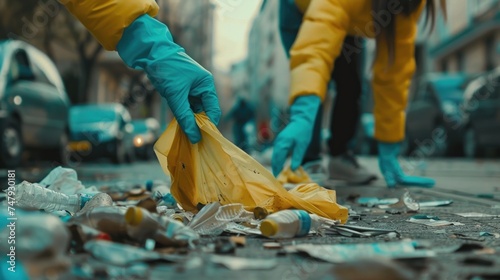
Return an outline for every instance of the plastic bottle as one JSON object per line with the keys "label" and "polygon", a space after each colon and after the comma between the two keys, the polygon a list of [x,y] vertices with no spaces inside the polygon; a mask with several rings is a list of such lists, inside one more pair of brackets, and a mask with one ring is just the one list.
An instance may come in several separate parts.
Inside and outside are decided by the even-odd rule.
{"label": "plastic bottle", "polygon": [[[270,215],[261,223],[260,228],[263,235],[267,237],[278,238],[288,238],[306,236],[310,230],[317,230],[325,223],[327,223],[328,219],[323,219],[314,214],[310,214],[303,210],[283,210]],[[335,221],[331,221],[333,225]]]}
{"label": "plastic bottle", "polygon": [[167,217],[162,217],[154,216],[145,209],[137,207],[129,207],[125,215],[125,220],[127,224],[127,232],[129,236],[140,242],[144,242],[148,239],[153,239],[160,244],[168,246],[177,245],[185,245],[189,242],[196,240],[199,236],[189,228],[177,221]]}
{"label": "plastic bottle", "polygon": [[92,209],[88,211],[73,217],[67,222],[70,223],[82,224],[106,233],[110,235],[114,239],[112,240],[127,237],[127,225],[125,219],[126,208],[122,207],[99,206]]}
{"label": "plastic bottle", "polygon": [[75,213],[82,209],[85,205],[93,196],[89,194],[81,194],[67,195],[47,189],[38,184],[24,181],[16,187],[15,199],[18,207],[24,207],[42,209],[49,212],[65,210],[70,212]]}

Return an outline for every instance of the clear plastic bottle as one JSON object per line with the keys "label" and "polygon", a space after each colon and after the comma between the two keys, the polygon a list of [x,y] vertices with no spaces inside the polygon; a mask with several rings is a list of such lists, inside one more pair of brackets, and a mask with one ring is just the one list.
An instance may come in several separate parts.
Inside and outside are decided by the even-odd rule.
{"label": "clear plastic bottle", "polygon": [[31,183],[24,181],[22,183],[16,186],[16,190],[15,197],[17,207],[25,207],[41,209],[49,212],[65,210],[74,213],[78,212],[92,197],[92,195],[86,194],[82,194],[66,195],[46,188],[36,183]]}
{"label": "clear plastic bottle", "polygon": [[67,223],[71,223],[82,224],[106,233],[115,238],[123,238],[127,236],[127,225],[125,219],[126,208],[122,207],[98,206],[87,211],[72,217]]}
{"label": "clear plastic bottle", "polygon": [[316,215],[310,214],[303,210],[283,210],[270,215],[261,223],[260,228],[261,231],[264,236],[274,238],[289,238],[305,236],[308,234],[310,230],[318,230],[328,219],[323,219]]}
{"label": "clear plastic bottle", "polygon": [[192,230],[176,220],[166,217],[161,217],[155,216],[143,208],[135,207],[129,207],[125,215],[125,220],[127,224],[127,232],[129,236],[140,242],[144,242],[148,239],[153,239],[160,244],[168,246],[177,245],[184,245],[199,238],[199,236]]}

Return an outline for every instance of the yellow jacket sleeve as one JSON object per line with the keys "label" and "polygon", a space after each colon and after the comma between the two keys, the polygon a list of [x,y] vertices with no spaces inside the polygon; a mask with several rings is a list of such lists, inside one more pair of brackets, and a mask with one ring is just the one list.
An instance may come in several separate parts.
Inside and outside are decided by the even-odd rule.
{"label": "yellow jacket sleeve", "polygon": [[304,17],[299,33],[290,53],[291,82],[290,87],[291,92],[290,99],[290,104],[299,96],[313,94],[319,96],[323,102],[324,100],[336,57],[340,54],[343,42],[347,32],[350,20],[348,14],[338,0],[312,0]]}
{"label": "yellow jacket sleeve", "polygon": [[406,111],[408,93],[410,85],[416,66],[414,54],[416,35],[417,37],[417,24],[422,10],[426,1],[422,1],[420,9],[409,16],[402,15],[398,15],[396,19],[395,54],[393,65],[389,64],[389,58],[385,39],[382,39],[377,42],[377,54],[373,71],[374,74],[372,84],[374,96],[375,138],[380,141],[391,143],[399,142],[404,139],[405,131]]}
{"label": "yellow jacket sleeve", "polygon": [[142,15],[147,14],[153,17],[157,14],[159,8],[154,0],[59,0],[94,36],[103,46],[107,50],[115,50],[117,45],[121,38],[124,30],[127,27],[137,18]]}

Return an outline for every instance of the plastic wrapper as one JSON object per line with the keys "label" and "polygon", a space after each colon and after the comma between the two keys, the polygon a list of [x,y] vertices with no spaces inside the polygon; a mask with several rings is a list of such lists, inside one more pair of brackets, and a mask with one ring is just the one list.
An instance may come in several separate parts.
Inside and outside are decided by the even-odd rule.
{"label": "plastic wrapper", "polygon": [[184,260],[186,258],[173,255],[167,255],[145,250],[140,248],[128,245],[106,241],[97,240],[93,240],[86,243],[84,248],[88,252],[92,254],[95,258],[108,263],[116,265],[127,265],[132,263],[141,262],[157,261],[176,262]]}
{"label": "plastic wrapper", "polygon": [[348,216],[348,209],[337,204],[335,191],[325,189],[313,183],[299,186],[288,192],[283,187],[279,181],[264,167],[251,157],[222,136],[222,135],[204,114],[197,114],[196,119],[202,135],[202,140],[196,144],[191,144],[174,119],[155,145],[155,151],[165,173],[171,175],[172,182],[171,193],[185,211],[198,212],[197,204],[206,205],[213,202],[219,202],[223,205],[235,203],[242,203],[248,211],[253,211],[254,207],[261,206],[273,212],[291,208],[302,209],[315,214],[346,223]]}

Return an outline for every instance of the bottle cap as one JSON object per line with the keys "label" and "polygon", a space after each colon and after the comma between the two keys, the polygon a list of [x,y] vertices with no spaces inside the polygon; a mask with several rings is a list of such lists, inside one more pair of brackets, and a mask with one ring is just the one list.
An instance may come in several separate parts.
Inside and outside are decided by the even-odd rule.
{"label": "bottle cap", "polygon": [[141,208],[137,207],[131,207],[126,211],[125,218],[126,222],[131,225],[134,226],[136,226],[140,224],[143,218],[143,214]]}
{"label": "bottle cap", "polygon": [[265,219],[267,220],[262,221],[261,226],[260,224],[260,229],[263,235],[267,237],[273,236],[273,235],[277,234],[278,230],[278,224],[273,220]]}

